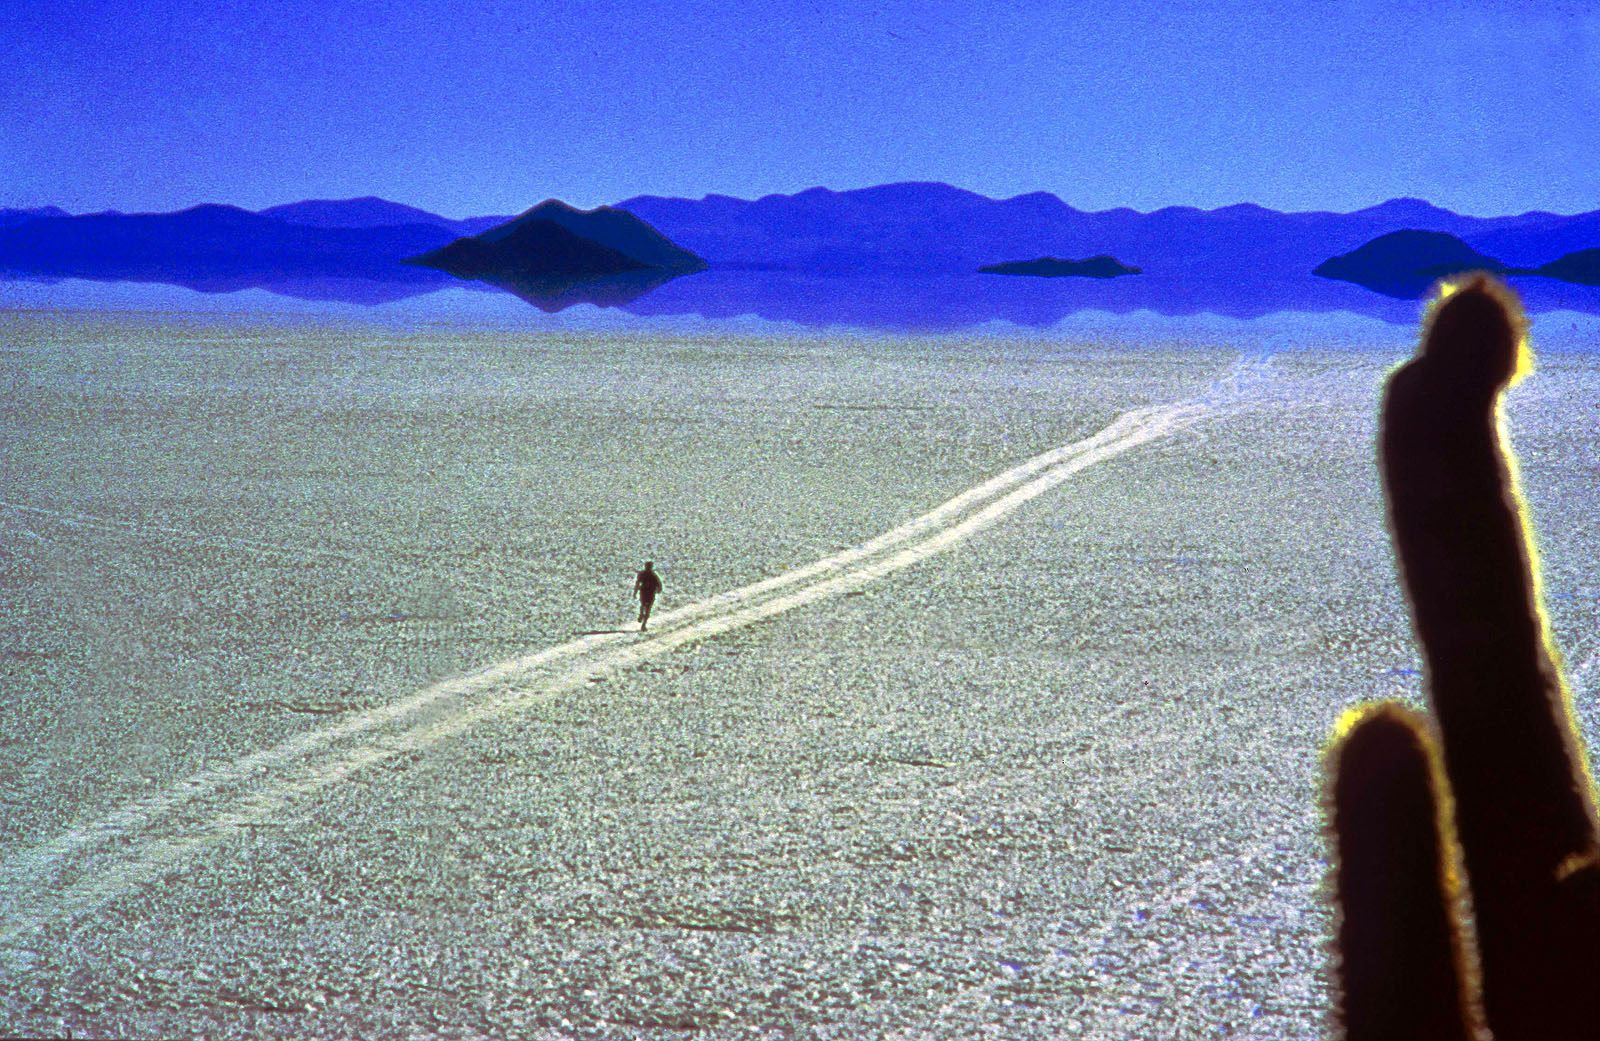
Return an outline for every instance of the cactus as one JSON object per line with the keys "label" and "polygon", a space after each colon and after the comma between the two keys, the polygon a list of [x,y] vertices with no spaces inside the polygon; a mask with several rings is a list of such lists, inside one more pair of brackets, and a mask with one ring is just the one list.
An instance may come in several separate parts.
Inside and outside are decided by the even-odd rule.
{"label": "cactus", "polygon": [[1351,1040],[1410,1038],[1572,1039],[1600,1037],[1600,842],[1594,791],[1541,605],[1534,549],[1499,408],[1502,391],[1530,368],[1525,321],[1512,291],[1480,272],[1443,288],[1424,323],[1418,354],[1392,374],[1383,397],[1378,458],[1399,570],[1422,655],[1429,716],[1390,702],[1362,707],[1343,720],[1327,757],[1330,839],[1333,846],[1339,1029]]}

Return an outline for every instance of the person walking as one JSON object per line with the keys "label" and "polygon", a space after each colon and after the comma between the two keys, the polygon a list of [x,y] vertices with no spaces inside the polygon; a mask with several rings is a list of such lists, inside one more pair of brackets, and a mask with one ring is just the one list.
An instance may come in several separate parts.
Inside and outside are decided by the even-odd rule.
{"label": "person walking", "polygon": [[655,597],[663,587],[658,574],[653,570],[653,561],[646,561],[643,570],[637,571],[634,591],[640,602],[639,616],[640,630],[645,632]]}

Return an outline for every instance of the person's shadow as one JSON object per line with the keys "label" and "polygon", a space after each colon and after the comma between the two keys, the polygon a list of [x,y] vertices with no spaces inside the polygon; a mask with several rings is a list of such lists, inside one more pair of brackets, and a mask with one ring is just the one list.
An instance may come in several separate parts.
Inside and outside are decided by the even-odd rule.
{"label": "person's shadow", "polygon": [[1481,273],[1445,289],[1425,323],[1417,356],[1392,374],[1382,405],[1379,460],[1402,587],[1410,602],[1431,716],[1392,702],[1366,706],[1343,720],[1327,755],[1329,824],[1335,864],[1337,1028],[1348,1039],[1568,1039],[1600,1037],[1600,860],[1595,795],[1539,600],[1535,559],[1498,410],[1501,392],[1527,369],[1526,322],[1512,292]]}

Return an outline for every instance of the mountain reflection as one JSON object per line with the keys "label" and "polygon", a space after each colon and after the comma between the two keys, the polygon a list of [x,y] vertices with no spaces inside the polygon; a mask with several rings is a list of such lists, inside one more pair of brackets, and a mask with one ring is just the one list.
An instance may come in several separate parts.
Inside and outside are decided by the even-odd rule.
{"label": "mountain reflection", "polygon": [[484,278],[476,280],[510,293],[548,313],[554,313],[579,304],[589,304],[602,307],[621,307],[631,303],[677,277],[673,272],[656,267],[589,278],[559,277],[524,278],[508,277]]}
{"label": "mountain reflection", "polygon": [[[396,265],[378,277],[282,271],[189,277],[182,273],[143,273],[137,278],[90,277],[102,283],[163,283],[213,295],[253,288],[298,300],[380,306],[456,288],[513,295],[544,312],[555,313],[581,304],[618,309],[643,317],[694,317],[716,320],[748,316],[811,327],[845,326],[894,332],[953,331],[996,322],[1045,329],[1083,311],[1180,317],[1208,314],[1247,320],[1281,312],[1347,312],[1400,325],[1415,323],[1419,302],[1387,297],[1354,284],[1305,274],[1253,277],[1236,272],[1164,274],[1160,272],[1106,279],[1028,277],[985,274],[844,274],[716,268],[683,276],[654,268],[593,278],[464,279],[429,269]],[[1600,288],[1537,277],[1510,278],[1531,313],[1563,309],[1600,315]],[[52,282],[57,278],[22,275],[27,281]]]}

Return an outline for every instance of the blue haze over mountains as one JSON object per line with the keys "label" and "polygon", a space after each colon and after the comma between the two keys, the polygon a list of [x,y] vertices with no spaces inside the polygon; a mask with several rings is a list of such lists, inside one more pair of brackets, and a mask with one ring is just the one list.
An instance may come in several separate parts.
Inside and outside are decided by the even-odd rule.
{"label": "blue haze over mountains", "polygon": [[[997,320],[1042,327],[1080,310],[1257,317],[1278,311],[1350,311],[1404,324],[1415,320],[1416,304],[1311,271],[1390,232],[1408,229],[1449,234],[1510,269],[1530,269],[1600,245],[1600,211],[1570,216],[1536,212],[1495,218],[1462,216],[1415,199],[1398,199],[1352,213],[1280,213],[1247,203],[1209,211],[1175,206],[1144,214],[1128,209],[1084,212],[1043,191],[997,201],[940,183],[901,183],[840,192],[820,188],[751,200],[714,195],[697,200],[642,195],[616,204],[707,263],[705,271],[652,281],[637,293],[597,295],[590,301],[648,315],[692,314],[715,318],[749,314],[812,325],[842,324],[895,329],[957,328]],[[511,217],[491,216],[453,220],[383,199],[298,202],[254,212],[210,204],[171,214],[65,216],[61,211],[0,210],[0,271],[16,278],[165,281],[213,293],[255,286],[288,295],[376,304],[451,286],[490,287],[402,261],[504,225]],[[1036,278],[977,274],[978,267],[1045,257],[1084,258],[1106,253],[1144,273],[1108,279]],[[1540,276],[1512,276],[1531,311],[1569,309],[1600,314],[1600,288]],[[586,300],[581,287],[566,286],[561,297],[530,299],[550,311]]]}

